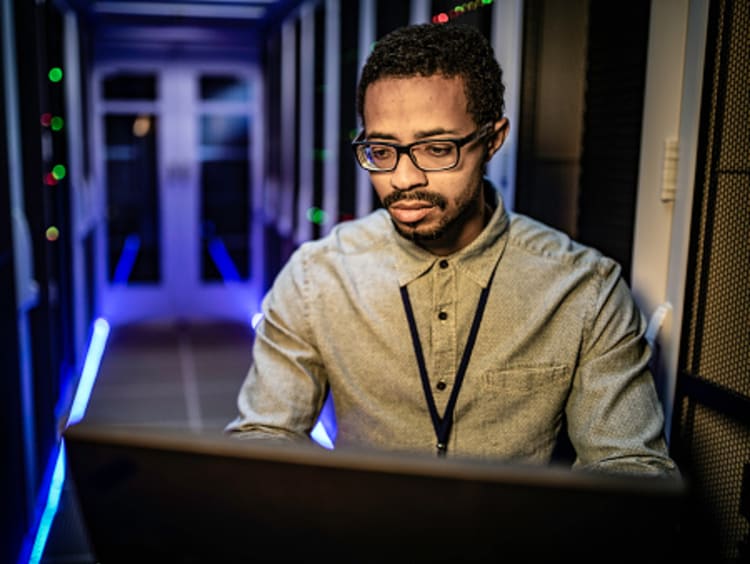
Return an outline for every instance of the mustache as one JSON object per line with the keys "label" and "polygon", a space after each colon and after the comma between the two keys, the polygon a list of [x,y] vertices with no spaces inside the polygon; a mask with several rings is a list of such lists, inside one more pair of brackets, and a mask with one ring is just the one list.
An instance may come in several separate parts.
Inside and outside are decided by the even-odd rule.
{"label": "mustache", "polygon": [[392,192],[383,198],[382,203],[385,208],[387,208],[399,201],[424,201],[432,204],[444,210],[448,204],[446,200],[441,194],[425,191],[416,190],[414,191],[399,191],[397,190]]}

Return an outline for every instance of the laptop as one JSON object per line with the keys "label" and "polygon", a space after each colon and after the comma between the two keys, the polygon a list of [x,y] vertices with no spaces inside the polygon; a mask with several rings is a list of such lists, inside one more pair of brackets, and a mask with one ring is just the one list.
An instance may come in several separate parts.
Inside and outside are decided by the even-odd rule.
{"label": "laptop", "polygon": [[99,562],[237,562],[322,560],[354,562],[427,561],[433,560],[529,562],[572,561],[660,561],[674,555],[680,533],[680,519],[687,487],[679,480],[593,474],[556,467],[534,467],[468,459],[357,450],[340,451],[309,445],[248,441],[217,434],[200,434],[159,429],[96,426],[83,423],[67,428],[64,438],[69,471],[92,547]]}

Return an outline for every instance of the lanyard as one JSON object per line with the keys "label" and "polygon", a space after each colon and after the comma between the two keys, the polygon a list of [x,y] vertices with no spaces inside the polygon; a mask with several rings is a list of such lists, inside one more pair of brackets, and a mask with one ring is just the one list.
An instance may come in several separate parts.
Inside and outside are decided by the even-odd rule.
{"label": "lanyard", "polygon": [[418,365],[424,393],[437,439],[437,456],[445,456],[449,437],[453,421],[453,413],[457,399],[472,352],[491,286],[494,275],[494,271],[486,287],[482,290],[462,358],[455,379],[454,385],[442,418],[439,416],[431,389],[423,352],[413,311],[406,286],[399,287],[410,330],[415,354]]}

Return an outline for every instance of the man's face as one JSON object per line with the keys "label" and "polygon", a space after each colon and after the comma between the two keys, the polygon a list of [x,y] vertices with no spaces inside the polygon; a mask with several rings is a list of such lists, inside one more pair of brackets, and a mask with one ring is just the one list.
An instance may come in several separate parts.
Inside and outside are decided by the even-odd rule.
{"label": "man's face", "polygon": [[[483,229],[485,222],[485,205],[482,187],[483,165],[501,145],[505,134],[504,119],[494,124],[497,135],[489,135],[461,147],[459,164],[450,170],[425,172],[416,167],[407,155],[401,155],[395,170],[388,172],[371,172],[370,178],[378,196],[389,213],[398,232],[438,255],[447,255],[468,245]],[[365,137],[369,141],[385,141],[403,145],[422,140],[463,138],[486,124],[476,124],[468,112],[463,80],[459,77],[448,78],[436,75],[429,77],[389,78],[379,79],[366,88],[364,106]]]}

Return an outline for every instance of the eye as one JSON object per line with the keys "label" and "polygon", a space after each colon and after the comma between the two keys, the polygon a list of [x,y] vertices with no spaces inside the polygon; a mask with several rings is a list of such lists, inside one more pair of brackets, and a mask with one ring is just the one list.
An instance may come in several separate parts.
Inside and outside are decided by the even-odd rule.
{"label": "eye", "polygon": [[392,155],[392,148],[387,146],[379,145],[372,145],[368,147],[368,152],[372,161],[381,161],[389,159]]}
{"label": "eye", "polygon": [[425,152],[429,156],[437,158],[449,156],[453,154],[454,150],[454,146],[452,143],[438,142],[430,142],[422,146],[422,148]]}

